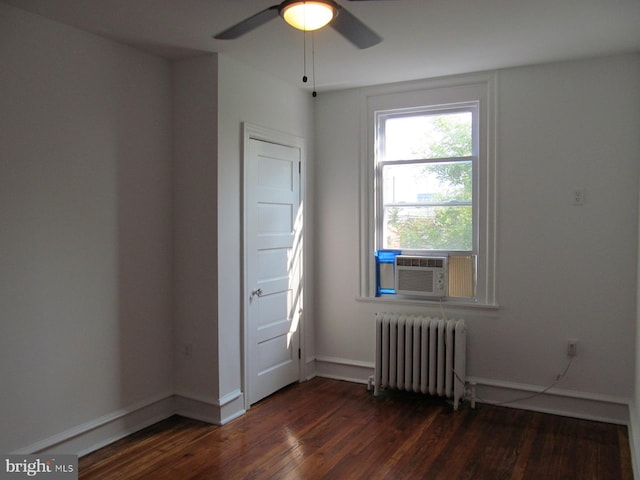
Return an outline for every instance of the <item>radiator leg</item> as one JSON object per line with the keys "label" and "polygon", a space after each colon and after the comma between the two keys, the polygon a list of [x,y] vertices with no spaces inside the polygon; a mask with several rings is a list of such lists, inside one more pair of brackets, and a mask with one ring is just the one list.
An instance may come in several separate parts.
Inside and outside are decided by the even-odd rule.
{"label": "radiator leg", "polygon": [[367,385],[367,391],[372,391],[370,390],[374,389],[374,378],[373,376],[369,376],[368,378]]}

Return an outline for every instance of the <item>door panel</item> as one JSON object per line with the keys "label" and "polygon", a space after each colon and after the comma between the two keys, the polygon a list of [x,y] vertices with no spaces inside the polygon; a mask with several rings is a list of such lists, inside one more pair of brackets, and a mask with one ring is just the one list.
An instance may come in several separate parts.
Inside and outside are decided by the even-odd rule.
{"label": "door panel", "polygon": [[299,196],[299,163],[301,159],[301,149],[250,138],[247,157],[245,161],[245,226],[247,235],[246,262],[247,285],[252,293],[248,306],[247,316],[248,340],[248,391],[249,403],[253,403],[299,379],[299,360],[298,356],[299,340],[298,323],[299,307],[296,303],[300,286],[299,262],[295,257],[301,250],[296,243],[300,238],[297,222],[300,207]]}

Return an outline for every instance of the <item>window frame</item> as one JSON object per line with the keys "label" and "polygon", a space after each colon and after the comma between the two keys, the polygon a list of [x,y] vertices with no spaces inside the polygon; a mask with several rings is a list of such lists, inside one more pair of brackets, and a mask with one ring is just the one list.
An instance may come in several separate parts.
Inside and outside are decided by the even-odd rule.
{"label": "window frame", "polygon": [[[377,124],[379,116],[393,112],[416,112],[420,111],[451,112],[458,108],[468,108],[471,104],[476,108],[477,124],[474,120],[473,155],[478,157],[473,164],[473,193],[474,215],[473,253],[476,257],[476,284],[475,297],[468,299],[445,297],[444,301],[464,306],[497,307],[496,286],[496,210],[496,142],[495,138],[497,74],[477,74],[364,88],[361,92],[362,108],[361,141],[365,148],[361,149],[360,214],[361,221],[360,262],[360,298],[384,302],[408,302],[428,305],[433,299],[406,299],[393,295],[386,295],[376,298],[376,279],[375,258],[377,222],[382,222],[376,215],[381,211],[375,194],[381,172],[376,163],[376,155],[380,147],[377,142]],[[453,253],[447,250],[430,250],[428,254]],[[424,254],[426,250],[406,250],[407,254],[414,252]]]}

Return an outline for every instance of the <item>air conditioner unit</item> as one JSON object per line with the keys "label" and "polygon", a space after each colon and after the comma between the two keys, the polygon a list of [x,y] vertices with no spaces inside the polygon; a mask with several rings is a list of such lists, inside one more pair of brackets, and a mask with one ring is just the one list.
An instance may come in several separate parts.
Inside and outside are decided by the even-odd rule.
{"label": "air conditioner unit", "polygon": [[399,294],[438,298],[446,296],[447,280],[447,257],[433,257],[400,255],[395,258],[395,285],[396,293]]}

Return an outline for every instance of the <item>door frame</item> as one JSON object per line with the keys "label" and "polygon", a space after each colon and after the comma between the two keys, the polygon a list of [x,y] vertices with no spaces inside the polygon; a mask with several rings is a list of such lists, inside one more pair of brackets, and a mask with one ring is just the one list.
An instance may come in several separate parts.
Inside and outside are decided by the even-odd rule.
{"label": "door frame", "polygon": [[[247,250],[248,246],[247,231],[247,210],[249,206],[247,200],[247,177],[249,146],[250,140],[258,140],[299,149],[300,153],[300,163],[299,202],[303,212],[302,236],[304,240],[306,233],[306,223],[304,219],[305,207],[305,188],[306,178],[305,174],[306,160],[306,143],[304,138],[247,122],[242,122],[242,214],[242,284],[241,291],[242,299],[241,312],[242,320],[241,327],[243,343],[242,360],[242,386],[243,384],[245,410],[249,410],[250,406],[249,383],[250,379],[249,370],[249,341],[248,316],[251,287],[248,283],[248,273]],[[305,301],[304,290],[307,283],[305,276],[306,266],[305,261],[304,242],[303,240],[302,255],[303,274],[302,283],[302,309],[298,328],[300,355],[298,361],[298,381],[302,382],[305,378],[304,372],[305,346]]]}

